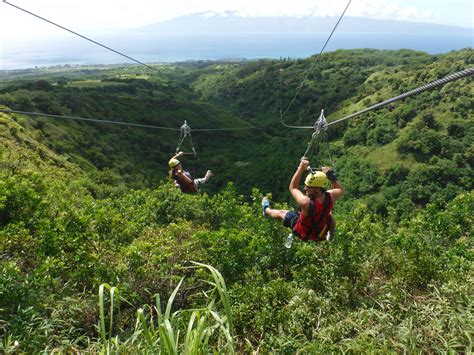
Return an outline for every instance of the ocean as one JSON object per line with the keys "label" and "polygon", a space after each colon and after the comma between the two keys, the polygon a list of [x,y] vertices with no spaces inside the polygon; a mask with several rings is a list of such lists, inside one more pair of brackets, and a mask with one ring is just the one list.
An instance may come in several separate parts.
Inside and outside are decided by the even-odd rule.
{"label": "ocean", "polygon": [[[160,63],[199,60],[281,58],[304,58],[319,53],[327,38],[327,34],[309,33],[283,33],[209,34],[164,36],[122,33],[114,36],[108,35],[96,36],[91,38],[142,62],[151,63]],[[110,64],[133,63],[133,61],[71,34],[54,40],[19,41],[2,43],[0,70],[7,70],[70,64],[75,65]],[[429,33],[340,33],[336,32],[326,48],[325,52],[341,49],[369,48],[386,50],[409,49],[422,51],[432,54],[438,54],[473,46],[473,36],[469,32]]]}

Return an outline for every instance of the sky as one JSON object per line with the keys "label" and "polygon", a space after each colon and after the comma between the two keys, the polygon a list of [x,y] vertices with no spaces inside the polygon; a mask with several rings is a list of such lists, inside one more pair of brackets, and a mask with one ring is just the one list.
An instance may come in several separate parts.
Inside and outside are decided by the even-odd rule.
{"label": "sky", "polygon": [[[89,34],[106,29],[135,28],[189,14],[210,11],[217,12],[234,11],[243,16],[339,16],[347,4],[348,0],[271,0],[175,0],[171,1],[149,0],[6,0],[9,2],[73,30]],[[473,28],[473,0],[352,0],[346,16],[353,16],[435,23]],[[2,0],[0,4],[0,40],[6,42],[10,40],[40,37],[44,36],[49,38],[60,34],[61,30],[36,18],[10,6]]]}

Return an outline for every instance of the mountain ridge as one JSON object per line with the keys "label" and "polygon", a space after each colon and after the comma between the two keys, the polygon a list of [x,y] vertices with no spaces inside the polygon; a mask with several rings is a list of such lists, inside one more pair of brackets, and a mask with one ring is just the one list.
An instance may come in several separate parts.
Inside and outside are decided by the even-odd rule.
{"label": "mountain ridge", "polygon": [[[157,31],[173,33],[201,33],[212,32],[235,33],[296,33],[300,32],[309,33],[326,32],[334,26],[339,17],[327,17],[309,16],[249,17],[240,16],[234,11],[219,13],[207,11],[178,17],[172,19],[136,28],[133,31],[153,32]],[[415,31],[436,32],[463,32],[472,31],[472,29],[459,26],[454,26],[417,22],[394,20],[384,20],[359,17],[344,17],[340,24],[338,32],[347,32],[388,33],[396,31],[404,33]]]}

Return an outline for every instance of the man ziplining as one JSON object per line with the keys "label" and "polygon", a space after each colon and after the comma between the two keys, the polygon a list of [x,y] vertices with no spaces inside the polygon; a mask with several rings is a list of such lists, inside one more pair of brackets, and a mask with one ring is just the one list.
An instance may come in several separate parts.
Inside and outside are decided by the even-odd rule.
{"label": "man ziplining", "polygon": [[181,151],[180,151],[170,159],[168,163],[169,171],[169,177],[173,179],[175,183],[176,187],[180,188],[181,192],[186,193],[197,193],[200,185],[201,185],[207,182],[213,174],[212,174],[211,170],[208,170],[203,178],[193,179],[191,175],[188,171],[184,170],[181,163],[177,158],[179,158],[185,154]]}
{"label": "man ziplining", "polygon": [[[342,186],[337,180],[332,169],[324,166],[320,171],[310,172],[305,179],[303,192],[299,188],[300,181],[304,171],[308,169],[309,165],[309,160],[303,156],[299,165],[290,182],[289,189],[292,196],[295,200],[299,207],[300,212],[285,210],[271,209],[269,197],[264,197],[262,201],[262,207],[263,215],[283,221],[284,226],[291,228],[293,234],[297,235],[302,241],[315,240],[313,241],[333,240],[335,231],[335,221],[331,213],[335,202],[341,198],[344,192]],[[330,190],[327,189],[330,181]]]}

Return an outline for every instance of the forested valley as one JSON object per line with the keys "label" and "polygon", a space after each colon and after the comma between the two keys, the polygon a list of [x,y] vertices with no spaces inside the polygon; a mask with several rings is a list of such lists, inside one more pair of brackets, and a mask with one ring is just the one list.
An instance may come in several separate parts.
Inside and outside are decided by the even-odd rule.
{"label": "forested valley", "polygon": [[[436,55],[409,50],[385,51],[362,49],[324,53],[309,73],[315,58],[244,61],[207,61],[152,65],[155,71],[139,66],[63,66],[3,72],[0,83],[0,109],[95,119],[90,121],[6,112],[0,113],[0,350],[4,353],[212,353],[443,352],[466,353],[473,352],[474,314],[472,215],[474,210],[474,162],[473,77],[464,78],[329,127],[308,156],[312,166],[333,165],[346,194],[334,207],[338,230],[333,242],[303,242],[296,239],[290,249],[283,246],[290,229],[262,215],[260,200],[270,192],[273,206],[294,210],[295,204],[288,191],[288,183],[308,145],[313,130],[288,128],[283,125],[312,126],[323,110],[329,122],[474,65],[472,48]],[[179,129],[185,120],[192,127],[192,141],[197,153],[183,156],[183,165],[199,178],[210,168],[214,175],[198,194],[182,194],[167,176],[168,162],[180,141]],[[190,152],[190,139],[185,139],[180,149]],[[143,127],[114,124],[100,120],[135,124]]]}

